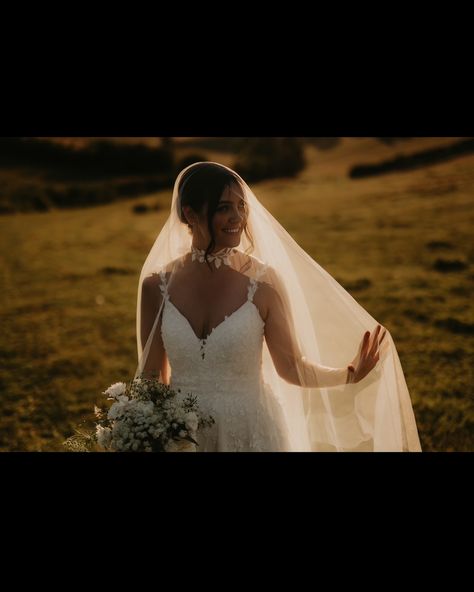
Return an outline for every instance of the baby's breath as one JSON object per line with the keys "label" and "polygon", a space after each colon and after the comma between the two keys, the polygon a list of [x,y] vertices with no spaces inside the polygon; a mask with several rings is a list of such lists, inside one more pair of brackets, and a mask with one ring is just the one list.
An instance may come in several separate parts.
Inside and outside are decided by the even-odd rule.
{"label": "baby's breath", "polygon": [[212,425],[215,420],[210,416],[205,416],[200,412],[196,396],[189,394],[181,401],[175,400],[179,392],[153,378],[138,377],[129,384],[120,382],[113,384],[103,392],[112,403],[107,410],[94,406],[95,430],[90,432],[83,429],[76,429],[75,434],[67,439],[64,444],[68,450],[87,452],[93,450],[101,450],[121,452],[128,451],[147,452],[194,451],[197,445],[196,436],[198,431]]}

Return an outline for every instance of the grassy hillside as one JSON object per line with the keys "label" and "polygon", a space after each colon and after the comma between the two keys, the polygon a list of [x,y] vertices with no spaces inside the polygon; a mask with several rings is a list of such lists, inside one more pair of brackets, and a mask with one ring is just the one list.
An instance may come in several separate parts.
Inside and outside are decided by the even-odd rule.
{"label": "grassy hillside", "polygon": [[[297,179],[269,181],[253,186],[256,194],[306,251],[328,271],[380,322],[389,329],[396,343],[414,405],[424,451],[474,451],[473,356],[474,351],[472,297],[474,248],[472,238],[473,219],[474,159],[473,155],[420,170],[351,181],[346,174],[353,165],[375,162],[426,147],[437,146],[454,139],[425,137],[390,146],[369,139],[344,139],[331,150],[307,149],[308,167]],[[162,205],[162,209],[140,217],[131,211],[137,200],[127,200],[95,208],[0,216],[2,333],[0,337],[1,375],[0,451],[61,451],[61,443],[94,404],[102,401],[100,391],[113,382],[133,376],[136,364],[135,315],[137,281],[143,261],[168,214],[171,192],[163,192],[143,197],[140,202]]]}

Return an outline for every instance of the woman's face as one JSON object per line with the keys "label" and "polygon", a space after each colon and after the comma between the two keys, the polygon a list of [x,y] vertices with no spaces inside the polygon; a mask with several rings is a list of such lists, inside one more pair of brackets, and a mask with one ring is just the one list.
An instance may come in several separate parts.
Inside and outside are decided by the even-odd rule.
{"label": "woman's face", "polygon": [[235,247],[239,245],[243,228],[245,224],[247,216],[247,207],[242,190],[236,183],[232,183],[229,187],[226,187],[221,197],[212,221],[216,244],[222,247]]}
{"label": "woman's face", "polygon": [[[213,218],[212,223],[216,245],[214,250],[219,250],[225,248],[237,247],[240,243],[242,231],[246,221],[248,213],[243,191],[237,183],[233,183],[224,189]],[[207,225],[207,205],[204,212],[200,218],[197,227],[195,225],[193,233],[197,233],[195,238],[199,244],[199,248],[207,248],[211,238]]]}

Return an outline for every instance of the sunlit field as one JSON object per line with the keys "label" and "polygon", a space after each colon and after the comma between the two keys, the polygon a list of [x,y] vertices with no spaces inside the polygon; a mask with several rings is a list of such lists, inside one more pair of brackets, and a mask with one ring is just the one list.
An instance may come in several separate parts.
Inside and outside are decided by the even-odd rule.
{"label": "sunlit field", "polygon": [[[255,194],[295,239],[321,265],[379,322],[389,329],[397,347],[414,406],[422,447],[426,451],[474,451],[473,356],[474,317],[471,303],[474,278],[473,218],[474,156],[467,156],[418,170],[351,181],[347,174],[351,165],[382,160],[393,154],[441,144],[443,139],[425,138],[391,148],[370,139],[345,139],[330,151],[307,147],[308,166],[297,178],[272,180],[252,185]],[[142,263],[169,213],[171,190],[92,208],[0,216],[1,271],[1,300],[0,451],[61,451],[64,439],[72,434],[74,427],[103,400],[102,391],[113,382],[131,380],[137,365],[135,325],[137,286]],[[160,207],[142,214],[132,212],[137,202]],[[221,161],[230,165],[228,154]]]}

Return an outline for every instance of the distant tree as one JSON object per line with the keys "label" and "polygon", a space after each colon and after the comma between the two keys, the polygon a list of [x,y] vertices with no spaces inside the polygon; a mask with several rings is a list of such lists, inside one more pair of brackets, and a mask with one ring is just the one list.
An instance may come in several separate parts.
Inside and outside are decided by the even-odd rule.
{"label": "distant tree", "polygon": [[306,143],[312,145],[321,150],[329,150],[338,146],[341,142],[341,138],[337,137],[305,137],[301,139]]}
{"label": "distant tree", "polygon": [[244,144],[234,166],[235,170],[245,179],[251,182],[259,181],[264,179],[295,176],[304,169],[305,163],[303,142],[298,138],[249,138]]}
{"label": "distant tree", "polygon": [[207,161],[209,159],[202,154],[196,153],[192,153],[183,157],[177,162],[176,171],[177,173],[194,163],[197,162]]}
{"label": "distant tree", "polygon": [[175,149],[174,148],[174,141],[172,137],[161,137],[161,146],[166,149],[171,150]]}
{"label": "distant tree", "polygon": [[173,144],[169,142],[155,148],[142,144],[122,144],[106,140],[96,140],[82,148],[76,149],[49,141],[32,138],[6,138],[0,138],[0,167],[26,167],[39,170],[48,173],[48,178],[83,180],[128,176],[142,176],[159,175],[171,185],[175,167]]}
{"label": "distant tree", "polygon": [[401,141],[407,140],[411,140],[413,138],[409,137],[377,137],[376,139],[383,143],[387,145],[391,145]]}

